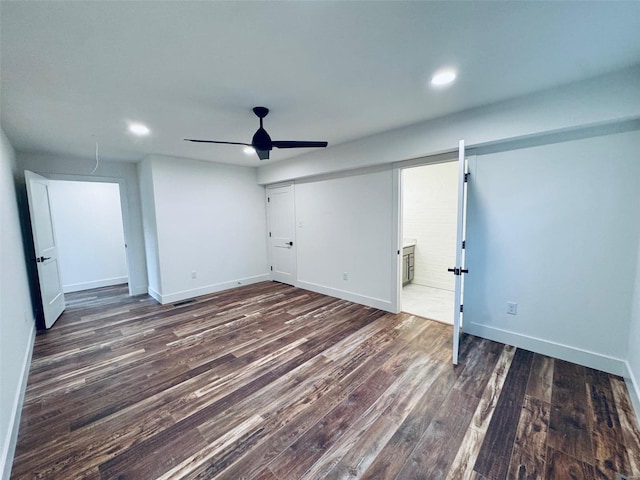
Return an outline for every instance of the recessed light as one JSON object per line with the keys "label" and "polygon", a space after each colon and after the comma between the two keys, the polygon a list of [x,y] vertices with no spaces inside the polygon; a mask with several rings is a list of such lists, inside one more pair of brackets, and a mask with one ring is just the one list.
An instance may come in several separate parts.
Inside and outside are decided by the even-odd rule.
{"label": "recessed light", "polygon": [[147,135],[150,133],[150,129],[145,125],[138,123],[131,123],[128,128],[130,132],[136,135],[142,136]]}
{"label": "recessed light", "polygon": [[440,70],[434,74],[431,80],[431,84],[434,86],[444,86],[450,84],[455,80],[456,76],[456,71],[449,69],[445,70]]}
{"label": "recessed light", "polygon": [[250,146],[245,146],[243,152],[248,155],[254,154],[256,153],[254,148]]}

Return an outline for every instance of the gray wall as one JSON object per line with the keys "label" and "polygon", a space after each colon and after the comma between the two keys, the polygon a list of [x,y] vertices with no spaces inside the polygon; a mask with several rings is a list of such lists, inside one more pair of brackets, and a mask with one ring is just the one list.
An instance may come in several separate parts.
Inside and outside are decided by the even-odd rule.
{"label": "gray wall", "polygon": [[18,433],[21,400],[26,384],[35,330],[35,322],[30,295],[15,184],[18,171],[16,165],[15,153],[4,133],[0,129],[0,212],[1,216],[0,241],[0,414],[0,475],[4,478],[8,478]]}
{"label": "gray wall", "polygon": [[[620,374],[625,374],[640,228],[637,209],[640,202],[639,175],[640,132],[636,131],[472,157],[470,170],[467,230],[467,264],[469,271],[465,281],[465,329],[478,335]],[[507,301],[518,302],[517,316],[507,315]]]}

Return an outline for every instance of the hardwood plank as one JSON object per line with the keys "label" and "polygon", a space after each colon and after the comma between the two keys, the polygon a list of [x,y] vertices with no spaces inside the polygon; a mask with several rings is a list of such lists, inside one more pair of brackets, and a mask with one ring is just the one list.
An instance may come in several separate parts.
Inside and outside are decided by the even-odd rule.
{"label": "hardwood plank", "polygon": [[615,404],[622,430],[622,436],[627,452],[632,476],[640,477],[640,428],[637,420],[634,415],[633,409],[624,380],[619,379],[610,379]]}
{"label": "hardwood plank", "polygon": [[593,450],[591,436],[592,423],[591,418],[587,413],[588,403],[585,368],[562,360],[556,360],[554,366],[552,399],[548,438],[548,445],[553,448],[584,462],[593,462]]}
{"label": "hardwood plank", "polygon": [[377,455],[375,459],[360,478],[370,480],[388,478],[396,478],[415,447],[416,443],[423,435],[433,420],[451,391],[462,370],[457,368],[445,368],[437,376],[424,394],[420,398],[416,405]]}
{"label": "hardwood plank", "polygon": [[351,425],[350,429],[309,468],[301,478],[311,479],[318,478],[328,479],[347,478],[359,478],[373,461],[379,452],[426,391],[440,371],[446,368],[441,362],[435,362],[426,355],[416,358],[405,371],[400,374],[397,379],[359,419]]}
{"label": "hardwood plank", "polygon": [[468,395],[453,387],[445,401],[440,407],[436,416],[420,439],[416,443],[415,447],[396,478],[401,479],[418,479],[445,478],[450,468],[476,409],[479,399]]}
{"label": "hardwood plank", "polygon": [[512,454],[507,474],[507,479],[512,480],[531,480],[544,478],[546,466],[546,444],[550,412],[550,404],[532,396],[525,395],[522,411],[518,425]]}
{"label": "hardwood plank", "polygon": [[270,470],[279,478],[298,478],[341,436],[351,423],[355,420],[390,386],[394,379],[392,375],[384,371],[380,370],[364,383],[305,433],[273,461],[269,465]]}
{"label": "hardwood plank", "polygon": [[244,422],[229,431],[215,441],[186,458],[175,466],[158,477],[157,480],[171,480],[177,478],[187,479],[188,478],[196,478],[206,469],[208,462],[212,462],[216,455],[220,455],[223,451],[231,449],[245,438],[249,436],[259,429],[264,420],[259,415],[253,415]]}
{"label": "hardwood plank", "polygon": [[583,480],[595,480],[595,474],[592,466],[574,458],[564,453],[549,447],[546,455],[547,461],[547,466],[545,475],[545,479],[551,480],[560,479]]}
{"label": "hardwood plank", "polygon": [[502,393],[497,403],[475,464],[474,470],[490,479],[506,477],[524,399],[527,384],[533,360],[533,353],[528,351],[518,349],[515,354],[503,386]]}
{"label": "hardwood plank", "polygon": [[539,354],[534,354],[534,358],[529,379],[527,386],[526,394],[544,402],[551,403],[551,398],[553,383],[553,378],[554,358]]}
{"label": "hardwood plank", "polygon": [[[481,446],[483,442],[508,373],[515,354],[515,347],[504,346],[501,354],[485,387],[468,429],[460,445],[447,475],[447,479],[456,479],[469,478],[472,474]],[[455,388],[462,388],[468,383],[464,382],[460,384],[456,383]],[[494,363],[490,360],[489,365]]]}
{"label": "hardwood plank", "polygon": [[[286,397],[275,404],[273,412],[262,412],[262,416],[270,416],[270,421],[265,430],[269,430],[271,434],[260,439],[250,451],[228,456],[228,458],[218,462],[217,469],[209,472],[212,476],[221,471],[217,478],[234,480],[243,477],[250,477],[283,452],[303,434],[379,369],[381,365],[400,351],[405,345],[401,343],[392,343],[383,347],[377,354],[366,358],[360,355],[367,351],[364,343],[362,352],[353,354],[346,364],[333,365],[331,373],[324,374],[316,379],[300,383],[302,389],[299,393],[293,390],[294,399]],[[305,373],[301,370],[292,378],[293,384],[298,383],[297,375]],[[397,334],[398,330],[393,329],[393,333]]]}
{"label": "hardwood plank", "polygon": [[487,340],[482,339],[476,343],[464,360],[464,368],[458,381],[456,387],[468,394],[479,398],[483,395],[487,382],[493,373],[497,363],[503,351],[503,345]]}
{"label": "hardwood plank", "polygon": [[252,476],[252,480],[279,480],[266,466],[259,474],[253,477]]}
{"label": "hardwood plank", "polygon": [[621,426],[612,392],[608,374],[587,368],[586,373],[587,386],[589,394],[588,399],[589,412],[591,416],[592,432],[592,443],[595,460],[593,464],[596,478],[604,479],[614,477],[618,473],[625,475],[631,475],[632,471],[627,453],[627,449],[616,440],[623,437]]}
{"label": "hardwood plank", "polygon": [[[120,455],[99,465],[99,471],[102,479],[136,480],[142,478],[154,478],[162,476],[164,472],[176,465],[181,465],[199,453],[206,450],[207,444],[197,430],[187,428],[180,432],[173,428],[170,435],[159,434],[149,438],[145,443],[146,449],[138,455],[134,454]],[[139,451],[131,449],[126,452]]]}

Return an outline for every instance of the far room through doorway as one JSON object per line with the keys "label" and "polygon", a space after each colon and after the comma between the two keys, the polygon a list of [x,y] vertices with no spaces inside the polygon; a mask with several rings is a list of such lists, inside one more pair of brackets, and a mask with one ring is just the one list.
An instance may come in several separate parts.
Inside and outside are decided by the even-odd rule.
{"label": "far room through doorway", "polygon": [[456,161],[408,167],[401,170],[402,180],[401,186],[402,204],[402,282],[401,303],[402,311],[411,314],[453,325],[455,278],[447,269],[455,265],[458,188],[458,166]]}
{"label": "far room through doorway", "polygon": [[58,180],[49,180],[53,224],[58,242],[63,289],[65,293],[81,291],[108,286],[128,283],[128,270],[121,204],[120,187],[117,183]]}

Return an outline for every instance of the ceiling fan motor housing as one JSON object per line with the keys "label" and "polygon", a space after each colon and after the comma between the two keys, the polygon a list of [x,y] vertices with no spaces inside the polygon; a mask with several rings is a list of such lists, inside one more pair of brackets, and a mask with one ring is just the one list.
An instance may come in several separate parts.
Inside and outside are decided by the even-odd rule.
{"label": "ceiling fan motor housing", "polygon": [[259,150],[268,151],[272,150],[272,142],[271,138],[264,128],[260,127],[255,133],[252,139],[252,145],[255,150]]}

